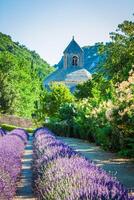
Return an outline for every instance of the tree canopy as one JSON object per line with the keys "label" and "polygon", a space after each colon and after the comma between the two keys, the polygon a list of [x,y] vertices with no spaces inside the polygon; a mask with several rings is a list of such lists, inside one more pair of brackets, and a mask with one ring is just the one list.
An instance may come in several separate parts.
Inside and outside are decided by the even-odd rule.
{"label": "tree canopy", "polygon": [[107,45],[103,45],[100,47],[100,51],[103,55],[105,52],[106,56],[106,60],[102,65],[103,71],[106,77],[107,76],[109,78],[114,80],[114,82],[120,81],[118,82],[120,82],[124,80],[125,79],[126,81],[129,75],[129,72],[132,67],[132,66],[134,63],[134,22],[130,21],[125,21],[121,24],[119,24],[117,29],[116,32],[114,32],[110,33],[110,37],[112,41]]}
{"label": "tree canopy", "polygon": [[53,69],[47,62],[40,58],[40,57],[35,51],[31,51],[27,49],[24,45],[20,45],[19,43],[15,42],[12,41],[11,37],[6,35],[2,33],[0,33],[0,112],[5,113],[13,114],[26,117],[31,117],[31,116],[34,111],[35,100],[36,101],[37,101],[40,95],[42,88],[43,80]]}

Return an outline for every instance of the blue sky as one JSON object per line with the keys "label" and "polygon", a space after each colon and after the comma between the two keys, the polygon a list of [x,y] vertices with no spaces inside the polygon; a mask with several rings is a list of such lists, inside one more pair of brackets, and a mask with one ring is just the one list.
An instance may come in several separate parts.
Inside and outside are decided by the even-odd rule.
{"label": "blue sky", "polygon": [[134,0],[0,0],[0,31],[11,36],[14,41],[19,41],[20,43],[25,45],[32,50],[35,50],[41,57],[45,59],[48,63],[53,64],[57,63],[60,59],[64,50],[74,35],[77,42],[82,46],[88,45],[92,45],[97,42],[104,42],[109,41],[109,32],[114,31],[117,27],[117,25],[125,20],[133,20],[134,4]]}

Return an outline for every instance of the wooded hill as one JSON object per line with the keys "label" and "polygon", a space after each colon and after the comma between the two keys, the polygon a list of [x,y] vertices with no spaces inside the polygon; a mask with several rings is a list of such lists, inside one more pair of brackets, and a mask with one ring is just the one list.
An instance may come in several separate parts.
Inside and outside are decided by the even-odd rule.
{"label": "wooded hill", "polygon": [[37,68],[38,72],[44,76],[48,75],[48,74],[52,69],[49,64],[45,61],[34,51],[29,50],[25,45],[22,45],[17,42],[12,41],[11,37],[8,35],[4,34],[0,32],[0,53],[6,51],[12,55],[18,60],[21,60],[29,62],[30,66],[32,61],[34,63],[34,67]]}
{"label": "wooded hill", "polygon": [[49,73],[53,71],[53,67],[52,67],[38,55],[35,51],[31,51],[23,45],[22,45],[17,42],[13,42],[10,36],[0,33],[0,112],[3,113],[13,114],[26,117],[30,117],[34,111],[34,106],[42,90],[42,81]]}

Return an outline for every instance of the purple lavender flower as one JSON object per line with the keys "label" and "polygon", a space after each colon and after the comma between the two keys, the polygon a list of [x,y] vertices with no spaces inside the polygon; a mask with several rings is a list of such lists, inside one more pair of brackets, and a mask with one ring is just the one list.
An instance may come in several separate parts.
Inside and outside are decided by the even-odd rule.
{"label": "purple lavender flower", "polygon": [[16,128],[18,129],[15,129],[10,132],[9,131],[9,135],[15,135],[19,137],[24,143],[25,145],[27,143],[28,137],[29,137],[27,132],[24,130],[20,128]]}
{"label": "purple lavender flower", "polygon": [[[0,140],[0,199],[3,200],[12,200],[16,190],[16,185],[18,178],[20,174],[21,168],[21,160],[23,155],[25,144],[24,145],[24,140],[26,141],[26,136],[24,131],[22,130],[14,130]],[[22,138],[25,139],[23,140],[22,140]]]}
{"label": "purple lavender flower", "polygon": [[71,148],[55,138],[53,133],[52,135],[49,130],[45,128],[40,128],[35,131],[35,136],[33,145],[34,147],[34,153],[33,157],[34,159],[33,163],[34,183],[35,188],[38,199],[43,200],[129,200],[134,198],[128,196],[128,193],[124,186],[118,181],[117,182],[116,178],[111,176],[102,169],[98,167],[91,161],[89,161],[82,157],[76,152]]}
{"label": "purple lavender flower", "polygon": [[6,131],[2,128],[0,128],[0,137],[2,137],[6,135]]}

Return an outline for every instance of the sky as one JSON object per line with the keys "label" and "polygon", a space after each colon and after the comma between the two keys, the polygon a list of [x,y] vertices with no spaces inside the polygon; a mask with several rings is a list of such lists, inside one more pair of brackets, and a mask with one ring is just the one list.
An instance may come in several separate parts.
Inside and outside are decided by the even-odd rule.
{"label": "sky", "polygon": [[17,41],[22,44],[26,46],[31,50],[35,50],[38,54],[50,64],[53,65],[59,62],[63,54],[64,50],[71,40],[73,35],[81,47],[83,46],[92,45],[98,42],[109,42],[109,33],[115,31],[118,25],[125,20],[133,20],[134,6],[134,0],[0,0],[0,32],[10,35],[14,41]]}

